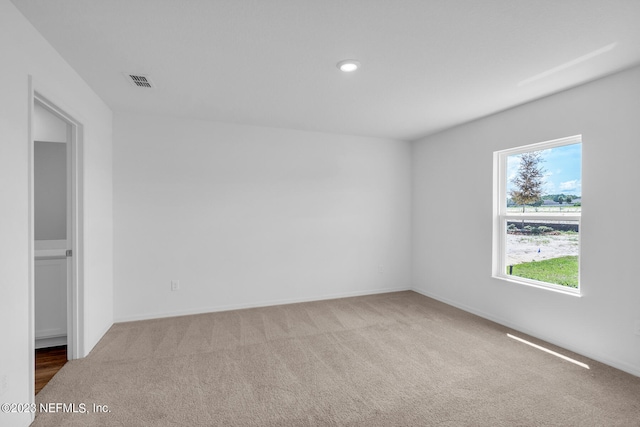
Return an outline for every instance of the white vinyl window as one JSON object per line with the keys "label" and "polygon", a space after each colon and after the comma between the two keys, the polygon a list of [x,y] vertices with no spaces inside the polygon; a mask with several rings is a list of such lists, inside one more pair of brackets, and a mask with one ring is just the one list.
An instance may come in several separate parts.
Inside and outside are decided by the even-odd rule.
{"label": "white vinyl window", "polygon": [[579,295],[580,291],[579,268],[582,197],[582,139],[580,135],[494,152],[494,221],[493,244],[493,276],[513,282]]}

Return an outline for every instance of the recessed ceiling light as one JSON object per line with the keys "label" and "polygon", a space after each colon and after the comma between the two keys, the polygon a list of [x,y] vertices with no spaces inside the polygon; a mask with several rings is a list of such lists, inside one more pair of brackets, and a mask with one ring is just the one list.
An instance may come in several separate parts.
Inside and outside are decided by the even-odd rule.
{"label": "recessed ceiling light", "polygon": [[352,72],[357,70],[360,66],[360,62],[356,60],[350,59],[346,59],[348,60],[344,60],[337,63],[337,66],[341,71],[346,72]]}

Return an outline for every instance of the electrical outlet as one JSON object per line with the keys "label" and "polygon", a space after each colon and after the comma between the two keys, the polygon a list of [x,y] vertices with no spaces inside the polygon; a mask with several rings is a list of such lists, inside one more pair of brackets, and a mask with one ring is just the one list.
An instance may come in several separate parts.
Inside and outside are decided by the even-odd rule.
{"label": "electrical outlet", "polygon": [[639,336],[640,336],[640,320],[636,320],[635,323],[634,333]]}
{"label": "electrical outlet", "polygon": [[178,280],[171,280],[171,291],[176,291],[180,290],[180,281]]}

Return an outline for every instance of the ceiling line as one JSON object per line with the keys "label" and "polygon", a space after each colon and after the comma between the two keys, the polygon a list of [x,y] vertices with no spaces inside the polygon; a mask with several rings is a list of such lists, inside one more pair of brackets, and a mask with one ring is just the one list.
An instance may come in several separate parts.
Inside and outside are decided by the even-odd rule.
{"label": "ceiling line", "polygon": [[551,75],[581,63],[607,52],[615,48],[618,42],[615,42],[610,44],[579,57],[553,68],[521,81],[516,85],[520,87]]}

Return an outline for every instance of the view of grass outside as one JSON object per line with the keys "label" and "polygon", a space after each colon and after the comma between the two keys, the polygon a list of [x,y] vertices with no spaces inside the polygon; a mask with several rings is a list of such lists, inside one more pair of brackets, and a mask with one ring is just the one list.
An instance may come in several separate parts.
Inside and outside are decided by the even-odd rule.
{"label": "view of grass outside", "polygon": [[507,274],[559,285],[578,288],[578,280],[579,230],[577,221],[547,221],[543,223],[527,220],[522,222],[510,222],[507,228],[506,241],[506,254]]}
{"label": "view of grass outside", "polygon": [[540,261],[534,261],[513,266],[511,274],[520,277],[576,288],[578,287],[578,256],[567,256]]}
{"label": "view of grass outside", "polygon": [[[505,249],[507,274],[542,282],[574,288],[578,288],[579,266],[579,224],[577,220],[582,210],[581,189],[581,144],[579,143],[507,156],[507,187],[506,214],[523,217],[517,220],[513,216],[507,222]],[[569,216],[567,221],[545,219],[550,215],[557,216]]]}

